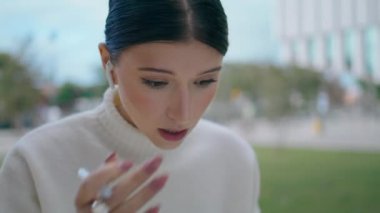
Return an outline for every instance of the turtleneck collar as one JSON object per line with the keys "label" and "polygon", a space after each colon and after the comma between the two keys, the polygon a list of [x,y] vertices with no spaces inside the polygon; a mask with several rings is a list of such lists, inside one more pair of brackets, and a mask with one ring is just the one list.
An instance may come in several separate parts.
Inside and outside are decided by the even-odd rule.
{"label": "turtleneck collar", "polygon": [[170,151],[163,150],[157,147],[142,133],[123,118],[115,106],[114,101],[115,91],[116,93],[117,89],[112,89],[108,88],[104,94],[102,103],[97,109],[98,115],[98,119],[102,126],[108,134],[109,141],[103,141],[104,145],[111,150],[116,151],[118,155],[126,159],[133,159],[135,163],[141,162],[155,155],[159,154],[164,155]]}

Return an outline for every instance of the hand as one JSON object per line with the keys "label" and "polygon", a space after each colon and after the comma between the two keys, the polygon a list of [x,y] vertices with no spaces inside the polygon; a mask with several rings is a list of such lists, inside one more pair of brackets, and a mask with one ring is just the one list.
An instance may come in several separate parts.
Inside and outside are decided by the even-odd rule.
{"label": "hand", "polygon": [[[143,206],[162,189],[168,179],[168,175],[162,175],[155,178],[148,184],[132,196],[130,195],[157,171],[162,161],[162,157],[158,156],[153,158],[140,168],[130,175],[121,177],[124,174],[128,172],[133,165],[133,163],[129,161],[123,161],[121,162],[116,159],[116,155],[113,154],[107,159],[105,164],[88,176],[82,183],[76,196],[75,205],[76,205],[77,213],[91,213],[91,205],[96,200],[101,200],[108,205],[110,213],[129,213],[135,212]],[[120,177],[122,178],[113,186],[110,198],[103,200],[99,197],[99,193],[103,187],[118,179]],[[148,209],[146,213],[155,213],[159,211],[159,206]]]}

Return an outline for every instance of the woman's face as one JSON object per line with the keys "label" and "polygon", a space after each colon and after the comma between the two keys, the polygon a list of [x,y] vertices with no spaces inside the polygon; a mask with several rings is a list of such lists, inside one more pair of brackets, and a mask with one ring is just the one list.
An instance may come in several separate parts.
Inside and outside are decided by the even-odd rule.
{"label": "woman's face", "polygon": [[130,47],[123,52],[114,68],[114,77],[119,87],[119,95],[121,106],[119,110],[126,119],[149,138],[157,146],[164,149],[172,149],[178,146],[184,138],[197,123],[215,95],[223,57],[218,51],[198,41],[188,41],[190,42],[162,43],[147,43]]}

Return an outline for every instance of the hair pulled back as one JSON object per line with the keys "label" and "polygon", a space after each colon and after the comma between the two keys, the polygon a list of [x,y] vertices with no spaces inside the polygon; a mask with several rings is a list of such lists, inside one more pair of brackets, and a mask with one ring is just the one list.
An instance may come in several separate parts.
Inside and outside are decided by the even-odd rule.
{"label": "hair pulled back", "polygon": [[105,33],[107,47],[111,55],[111,60],[117,60],[121,52],[128,47],[139,44],[158,41],[169,42],[186,41],[194,39],[199,41],[214,48],[224,56],[228,48],[228,28],[226,15],[222,6],[220,0],[109,0],[109,12],[106,20]]}

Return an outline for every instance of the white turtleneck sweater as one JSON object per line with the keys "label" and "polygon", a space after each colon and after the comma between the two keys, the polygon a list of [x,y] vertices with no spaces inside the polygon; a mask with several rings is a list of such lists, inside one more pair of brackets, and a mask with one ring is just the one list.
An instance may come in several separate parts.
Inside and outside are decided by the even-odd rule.
{"label": "white turtleneck sweater", "polygon": [[113,104],[113,94],[111,90],[107,90],[102,104],[93,110],[71,116],[60,121],[43,126],[25,135],[7,155],[0,171],[0,212],[9,213],[75,213],[74,200],[81,180],[77,177],[78,168],[83,167],[92,170],[98,168],[112,151],[116,151],[119,158],[131,160],[136,164],[140,164],[158,154],[163,154],[164,160],[156,176],[164,171],[169,173],[169,180],[163,189],[138,212],[161,203],[161,213],[256,213],[260,211],[258,206],[259,188],[259,170],[255,155],[250,145],[227,129],[209,121],[201,120],[178,148],[168,151],[162,150],[154,146],[152,142],[122,118]]}

